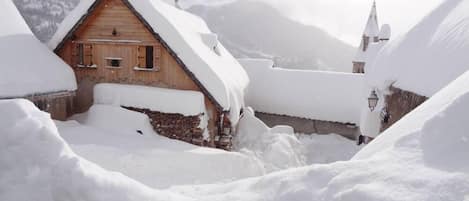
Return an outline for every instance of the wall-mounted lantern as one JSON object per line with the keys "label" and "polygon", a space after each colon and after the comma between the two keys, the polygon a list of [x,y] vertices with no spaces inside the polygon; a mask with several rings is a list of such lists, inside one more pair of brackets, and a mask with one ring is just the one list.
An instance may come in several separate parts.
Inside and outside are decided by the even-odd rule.
{"label": "wall-mounted lantern", "polygon": [[374,110],[376,107],[378,103],[379,99],[375,90],[373,90],[370,95],[368,99],[368,104],[371,111],[375,111]]}

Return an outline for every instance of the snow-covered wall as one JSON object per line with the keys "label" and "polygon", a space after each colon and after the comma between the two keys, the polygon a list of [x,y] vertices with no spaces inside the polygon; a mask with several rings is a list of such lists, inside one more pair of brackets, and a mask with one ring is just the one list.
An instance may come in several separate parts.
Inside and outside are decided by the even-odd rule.
{"label": "snow-covered wall", "polygon": [[206,113],[205,110],[204,95],[199,91],[177,90],[143,86],[133,85],[113,84],[109,83],[95,84],[94,93],[94,103],[108,105],[133,107],[143,109],[147,109],[158,112],[174,114],[181,114],[187,116],[198,116]]}
{"label": "snow-covered wall", "polygon": [[469,68],[469,0],[447,0],[405,35],[390,42],[379,53],[372,67],[367,68],[366,77],[367,81],[370,85],[379,89],[385,89],[390,85],[425,96],[430,97],[464,72]]}
{"label": "snow-covered wall", "polygon": [[33,34],[13,3],[9,0],[5,1],[0,1],[0,7],[2,10],[0,13],[0,44],[0,98],[22,97],[28,95],[62,91],[72,91],[76,89],[76,83],[74,74],[70,67],[39,41]]}
{"label": "snow-covered wall", "polygon": [[249,85],[246,97],[246,104],[252,107],[257,111],[261,112],[319,120],[335,122],[360,124],[361,107],[367,104],[366,96],[364,93],[364,76],[361,74],[339,73],[314,71],[290,70],[272,67],[273,62],[268,60],[248,59],[239,59],[240,63],[245,67],[251,81]]}

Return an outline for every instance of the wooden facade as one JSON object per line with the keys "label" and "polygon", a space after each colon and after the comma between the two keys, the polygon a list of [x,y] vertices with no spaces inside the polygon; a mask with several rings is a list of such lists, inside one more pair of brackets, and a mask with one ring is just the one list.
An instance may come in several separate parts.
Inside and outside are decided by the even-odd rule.
{"label": "wooden facade", "polygon": [[0,98],[1,99],[26,99],[34,103],[35,106],[42,111],[46,112],[50,114],[52,119],[65,121],[73,112],[73,101],[75,93],[70,91],[61,91],[59,92],[53,92],[27,95],[22,97],[18,97]]}
{"label": "wooden facade", "polygon": [[209,146],[214,146],[218,145],[216,141],[226,125],[220,120],[225,112],[205,88],[186,67],[185,65],[169,47],[138,13],[134,10],[126,0],[96,0],[90,11],[70,32],[55,51],[62,59],[72,67],[76,75],[78,87],[75,103],[75,112],[86,112],[93,103],[93,88],[96,83],[116,83],[141,85],[182,90],[191,90],[204,92],[206,108],[210,119],[208,128],[211,135]]}

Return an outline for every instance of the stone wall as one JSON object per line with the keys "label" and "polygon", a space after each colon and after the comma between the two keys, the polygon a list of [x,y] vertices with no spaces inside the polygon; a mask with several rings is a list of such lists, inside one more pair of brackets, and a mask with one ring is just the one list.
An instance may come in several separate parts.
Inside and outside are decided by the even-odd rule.
{"label": "stone wall", "polygon": [[296,133],[315,134],[330,134],[335,133],[354,140],[359,134],[359,128],[354,124],[347,124],[335,122],[321,121],[289,116],[264,113],[260,112],[256,112],[256,116],[260,119],[270,127],[273,127],[279,125],[287,125],[293,127]]}
{"label": "stone wall", "polygon": [[400,88],[390,87],[391,94],[386,96],[385,100],[386,102],[386,109],[389,119],[388,117],[387,121],[382,122],[382,126],[381,131],[384,131],[398,121],[407,114],[416,108],[428,99],[427,97],[423,96],[407,91],[399,89]]}
{"label": "stone wall", "polygon": [[196,145],[202,146],[206,146],[207,142],[204,141],[203,136],[204,130],[199,127],[201,120],[200,116],[186,116],[179,114],[174,114],[164,113],[153,111],[147,109],[143,109],[130,107],[123,107],[123,108],[134,111],[138,112],[143,113],[149,116],[152,125],[155,131],[160,135],[165,136],[169,138],[184,141]]}

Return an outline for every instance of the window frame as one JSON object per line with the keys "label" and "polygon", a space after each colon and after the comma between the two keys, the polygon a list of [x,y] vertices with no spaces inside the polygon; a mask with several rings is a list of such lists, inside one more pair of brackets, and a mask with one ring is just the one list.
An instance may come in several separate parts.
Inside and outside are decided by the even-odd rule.
{"label": "window frame", "polygon": [[[74,49],[75,53],[72,52],[73,62],[73,66],[77,67],[78,68],[97,68],[97,65],[92,61],[94,60],[93,53],[93,48],[94,44],[76,41],[74,41]],[[88,55],[86,48],[90,48],[89,49]],[[87,63],[87,59],[90,59],[88,60],[88,65]],[[85,58],[88,57],[90,58]]]}
{"label": "window frame", "polygon": [[[158,51],[158,47],[159,48],[157,44],[142,44],[137,46],[137,63],[135,67],[134,66],[134,70],[139,71],[159,71],[160,69],[158,64],[160,59],[161,59],[161,51]],[[148,58],[149,55],[153,55],[151,59]],[[152,65],[147,65],[150,60]]]}
{"label": "window frame", "polygon": [[[105,67],[111,69],[119,69],[123,67],[122,64],[123,58],[117,57],[106,57],[104,58],[105,62]],[[114,66],[113,67],[112,62],[116,61],[118,62],[118,66]]]}

